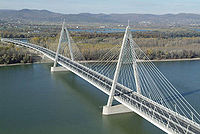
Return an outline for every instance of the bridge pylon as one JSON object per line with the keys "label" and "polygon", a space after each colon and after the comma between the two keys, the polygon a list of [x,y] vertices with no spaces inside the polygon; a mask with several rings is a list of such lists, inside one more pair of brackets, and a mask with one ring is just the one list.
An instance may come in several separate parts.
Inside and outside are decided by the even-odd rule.
{"label": "bridge pylon", "polygon": [[[114,97],[116,87],[120,71],[122,65],[122,61],[124,58],[126,52],[124,51],[129,51],[132,55],[134,74],[135,81],[136,87],[137,92],[141,94],[140,85],[139,77],[137,69],[136,57],[134,48],[132,43],[132,37],[131,33],[129,29],[129,25],[128,25],[125,32],[122,44],[118,61],[115,72],[112,85],[109,96],[108,100],[107,105],[103,107],[103,114],[106,115],[121,113],[132,112],[131,110],[126,107],[121,105],[117,106],[112,106],[112,104]],[[117,111],[119,112],[116,112]]]}
{"label": "bridge pylon", "polygon": [[65,25],[65,20],[62,25],[62,27],[61,31],[58,45],[55,58],[53,67],[51,67],[51,72],[62,71],[69,71],[65,68],[61,67],[57,67],[57,63],[59,54],[61,48],[61,44],[64,37],[65,35],[67,39],[67,43],[69,48],[71,59],[73,61],[74,61],[74,57],[72,48],[70,39],[68,30],[67,29]]}

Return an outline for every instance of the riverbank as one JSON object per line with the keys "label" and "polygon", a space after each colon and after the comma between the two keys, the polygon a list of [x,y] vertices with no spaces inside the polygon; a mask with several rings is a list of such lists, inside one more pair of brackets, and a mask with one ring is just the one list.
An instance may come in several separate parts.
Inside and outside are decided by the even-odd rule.
{"label": "riverbank", "polygon": [[178,61],[191,61],[200,60],[200,58],[185,58],[181,59],[168,59],[154,60],[150,60],[153,62],[165,62]]}
{"label": "riverbank", "polygon": [[52,62],[36,62],[32,63],[22,63],[8,64],[0,64],[0,67],[11,66],[15,66],[24,65],[37,64],[51,63],[54,63]]}
{"label": "riverbank", "polygon": [[[200,60],[200,58],[189,58],[191,59],[187,58],[183,58],[185,59],[164,59],[156,60],[158,59],[154,60],[150,60],[150,61],[155,62],[165,62],[178,61],[191,61]],[[80,63],[91,63],[100,62],[95,60],[91,60],[89,61],[80,61]],[[148,60],[138,60],[138,62],[145,62]],[[112,62],[117,62],[117,60],[113,60]],[[103,62],[108,62],[106,60],[104,61],[100,61]]]}
{"label": "riverbank", "polygon": [[[181,61],[193,61],[200,60],[200,58],[189,58],[191,59],[187,58],[189,59],[185,58],[183,59],[168,59],[154,60],[150,60],[153,62],[166,62]],[[0,67],[7,66],[11,66],[26,65],[33,64],[48,63],[53,63],[53,61],[44,61],[42,62],[27,63],[22,63],[8,64],[0,64]],[[99,62],[97,61],[83,61],[80,63],[86,63],[84,62],[90,63]],[[116,61],[115,61],[113,62],[118,62]]]}

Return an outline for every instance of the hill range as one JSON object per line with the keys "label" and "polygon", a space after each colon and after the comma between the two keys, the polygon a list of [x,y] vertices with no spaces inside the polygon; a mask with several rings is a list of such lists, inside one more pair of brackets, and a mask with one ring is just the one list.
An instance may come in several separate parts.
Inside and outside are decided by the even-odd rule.
{"label": "hill range", "polygon": [[155,14],[138,14],[134,13],[124,14],[93,14],[89,13],[71,14],[65,14],[57,13],[46,10],[32,10],[28,9],[16,10],[5,10],[1,9],[0,12],[0,21],[3,22],[14,22],[27,23],[46,22],[57,23],[62,21],[66,19],[68,23],[77,23],[75,24],[90,23],[111,24],[127,24],[127,20],[131,20],[130,21],[132,25],[154,26],[181,26],[185,25],[194,26],[199,26],[200,24],[200,14],[185,13],[173,14],[153,15]]}

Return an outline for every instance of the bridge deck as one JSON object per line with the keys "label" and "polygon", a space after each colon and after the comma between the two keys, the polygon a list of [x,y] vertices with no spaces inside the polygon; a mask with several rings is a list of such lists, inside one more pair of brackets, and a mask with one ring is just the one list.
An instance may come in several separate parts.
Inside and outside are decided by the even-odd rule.
{"label": "bridge deck", "polygon": [[[200,125],[189,119],[153,101],[148,98],[141,95],[118,83],[116,87],[115,96],[114,98],[118,101],[132,110],[136,113],[149,121],[164,131],[168,133],[177,133],[200,134]],[[59,55],[58,59],[58,63],[69,70],[87,81],[98,88],[102,91],[107,94],[109,94],[112,84],[112,80],[107,77],[84,66],[78,63],[60,55]],[[42,53],[52,60],[56,59],[55,58],[56,53],[43,47],[32,44],[10,39],[2,39],[3,41],[13,43],[17,45],[27,47],[33,49]]]}

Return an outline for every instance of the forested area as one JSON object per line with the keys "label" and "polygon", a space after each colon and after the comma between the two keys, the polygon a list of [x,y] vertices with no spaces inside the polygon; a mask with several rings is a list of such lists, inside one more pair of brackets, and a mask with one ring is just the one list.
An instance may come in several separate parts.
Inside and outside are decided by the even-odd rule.
{"label": "forested area", "polygon": [[5,43],[0,42],[0,64],[8,64],[23,63],[31,63],[33,62],[33,58],[31,57],[34,55],[27,50],[23,48],[16,47],[13,45]]}
{"label": "forested area", "polygon": [[[200,58],[200,33],[199,31],[184,29],[178,29],[162,29],[143,31],[136,31],[131,33],[135,41],[147,55],[151,60],[172,59],[195,58]],[[69,31],[73,40],[79,48],[85,58],[89,60],[95,60],[99,58],[99,55],[105,54],[109,50],[117,45],[121,45],[124,33],[125,32],[111,33],[84,32]],[[1,37],[10,38],[27,38],[31,42],[42,46],[52,50],[56,51],[59,37],[60,30],[60,26],[46,26],[39,25],[37,26],[32,26],[31,28],[27,28],[28,26],[18,29],[12,30],[12,28],[0,31]],[[11,52],[16,53],[16,48],[11,47],[8,49],[2,46],[1,54],[5,53],[11,57]],[[27,54],[22,62],[32,62],[29,54]],[[4,63],[11,63],[14,61],[8,61],[8,57],[7,60],[4,59]],[[19,61],[14,60],[15,62],[21,62],[21,57]],[[25,55],[21,49],[21,55]],[[28,32],[32,30],[34,32]]]}
{"label": "forested area", "polygon": [[[156,60],[165,59],[173,59],[192,58],[196,58],[200,57],[200,37],[197,36],[197,37],[190,35],[192,37],[181,37],[180,35],[176,37],[167,37],[163,35],[163,37],[156,37],[160,34],[148,36],[143,33],[145,35],[141,36],[135,36],[136,33],[133,33],[134,41],[138,44],[151,60],[153,60],[158,59]],[[98,58],[100,54],[98,53],[104,53],[109,49],[121,44],[122,42],[123,37],[123,33],[105,33],[107,34],[99,33],[76,33],[72,33],[72,37],[74,41],[80,49],[82,53],[86,58],[87,59],[94,60]],[[57,37],[36,37],[30,38],[30,42],[46,47],[55,51],[56,50],[59,37],[59,35],[55,36]]]}

